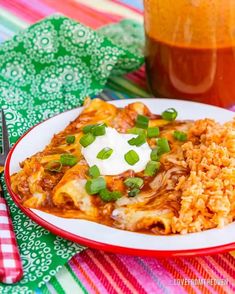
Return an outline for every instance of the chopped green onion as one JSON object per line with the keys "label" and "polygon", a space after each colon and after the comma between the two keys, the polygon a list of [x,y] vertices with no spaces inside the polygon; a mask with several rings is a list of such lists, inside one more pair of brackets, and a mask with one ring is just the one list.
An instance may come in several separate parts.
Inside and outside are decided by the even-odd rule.
{"label": "chopped green onion", "polygon": [[187,140],[187,134],[185,132],[177,131],[178,130],[174,131],[173,135],[175,139],[183,142]]}
{"label": "chopped green onion", "polygon": [[78,161],[77,157],[73,156],[75,155],[64,153],[66,154],[62,154],[60,157],[60,162],[62,165],[66,165],[71,166],[75,165]]}
{"label": "chopped green onion", "polygon": [[129,129],[127,132],[131,134],[141,135],[145,135],[145,130],[143,129],[134,127],[134,128]]}
{"label": "chopped green onion", "polygon": [[133,150],[131,150],[127,152],[124,156],[124,157],[126,161],[129,165],[133,165],[137,163],[139,160],[139,155]]}
{"label": "chopped green onion", "polygon": [[103,148],[99,153],[98,153],[96,157],[99,159],[103,160],[107,159],[112,155],[113,151],[114,150],[108,147]]}
{"label": "chopped green onion", "polygon": [[136,127],[144,129],[147,129],[148,128],[149,118],[146,116],[138,114],[136,122]]}
{"label": "chopped green onion", "polygon": [[104,179],[105,178],[99,177],[95,179],[91,179],[86,182],[85,187],[87,193],[91,195],[98,194],[101,190],[106,188],[106,183]]}
{"label": "chopped green onion", "polygon": [[60,161],[56,161],[55,160],[48,162],[45,167],[45,170],[53,172],[60,172],[62,167],[62,163]]}
{"label": "chopped green onion", "polygon": [[93,165],[93,166],[89,168],[88,173],[90,177],[95,178],[99,177],[100,176],[100,172],[98,167],[95,165]]}
{"label": "chopped green onion", "polygon": [[144,182],[142,178],[136,177],[129,177],[131,178],[127,178],[124,182],[125,185],[129,188],[141,188]]}
{"label": "chopped green onion", "polygon": [[83,132],[84,133],[86,134],[90,132],[91,133],[95,136],[99,136],[104,135],[106,131],[105,132],[105,127],[108,126],[104,123],[100,123],[102,124],[96,124],[88,125],[82,128]]}
{"label": "chopped green onion", "polygon": [[128,143],[131,145],[134,145],[138,147],[142,145],[146,142],[146,138],[145,135],[141,135],[143,134],[139,135],[136,137],[129,140],[128,139]]}
{"label": "chopped green onion", "polygon": [[75,141],[75,136],[74,135],[70,135],[66,137],[66,143],[71,144],[73,144]]}
{"label": "chopped green onion", "polygon": [[165,138],[159,138],[157,141],[158,156],[159,155],[161,155],[170,151],[170,147],[167,139]]}
{"label": "chopped green onion", "polygon": [[114,191],[112,192],[107,189],[102,189],[99,193],[100,198],[104,201],[107,202],[111,201],[115,201],[122,196],[122,193],[118,191]]}
{"label": "chopped green onion", "polygon": [[80,141],[79,141],[82,146],[85,147],[86,147],[94,142],[95,138],[91,133],[88,133],[86,134],[80,138]]}
{"label": "chopped green onion", "polygon": [[87,125],[82,128],[83,133],[86,134],[90,132],[91,132],[91,130],[95,127],[93,126],[97,126],[93,124],[91,125]]}
{"label": "chopped green onion", "polygon": [[159,159],[158,148],[154,148],[151,152],[150,157],[152,161],[158,161]]}
{"label": "chopped green onion", "polygon": [[161,115],[164,120],[171,121],[175,120],[178,114],[176,110],[173,108],[169,108],[165,110],[162,114],[163,115]]}
{"label": "chopped green onion", "polygon": [[147,137],[150,138],[158,137],[160,132],[158,127],[149,127],[147,130]]}
{"label": "chopped green onion", "polygon": [[131,197],[133,197],[137,195],[140,191],[140,189],[136,188],[132,189],[132,190],[128,192],[128,196]]}
{"label": "chopped green onion", "polygon": [[93,126],[93,128],[91,129],[91,133],[95,136],[101,136],[105,134],[106,132],[105,127],[106,129],[106,125],[104,124],[100,124]]}
{"label": "chopped green onion", "polygon": [[146,166],[146,167],[144,171],[144,175],[149,176],[154,176],[159,169],[160,167],[160,162],[153,161],[149,161]]}

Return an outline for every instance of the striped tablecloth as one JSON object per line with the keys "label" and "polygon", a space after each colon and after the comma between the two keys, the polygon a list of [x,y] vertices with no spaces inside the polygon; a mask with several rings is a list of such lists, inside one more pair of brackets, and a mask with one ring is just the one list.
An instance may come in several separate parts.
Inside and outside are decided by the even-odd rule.
{"label": "striped tablecloth", "polygon": [[[211,256],[162,259],[135,257],[106,253],[91,249],[87,249],[73,258],[62,269],[43,289],[37,290],[38,293],[130,293],[235,293],[235,252]],[[0,43],[12,36],[18,31],[48,15],[56,12],[60,12],[79,21],[93,28],[97,28],[105,24],[118,21],[126,17],[142,22],[142,0],[125,0],[121,1],[115,0],[62,0],[0,0]],[[123,77],[116,77],[111,79],[101,97],[106,100],[136,97],[147,97],[152,96],[147,92],[144,67],[136,72]]]}

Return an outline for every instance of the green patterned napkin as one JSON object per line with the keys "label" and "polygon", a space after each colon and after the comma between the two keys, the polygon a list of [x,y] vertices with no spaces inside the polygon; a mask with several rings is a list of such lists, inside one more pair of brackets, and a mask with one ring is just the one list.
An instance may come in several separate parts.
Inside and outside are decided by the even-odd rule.
{"label": "green patterned napkin", "polygon": [[[0,49],[0,104],[6,115],[11,143],[15,142],[26,130],[40,121],[60,112],[76,107],[82,104],[84,97],[88,95],[93,96],[102,91],[110,75],[127,73],[136,69],[144,62],[142,50],[143,38],[142,26],[132,21],[125,20],[117,24],[110,25],[102,28],[96,32],[68,18],[58,15],[54,15],[33,25],[10,40],[3,43]],[[77,244],[65,240],[50,233],[33,222],[23,214],[19,210],[11,200],[5,189],[5,194],[8,200],[24,267],[24,277],[21,282],[14,286],[0,285],[0,293],[31,293],[33,289],[41,286],[53,276],[63,264],[67,262],[74,254],[84,249]]]}

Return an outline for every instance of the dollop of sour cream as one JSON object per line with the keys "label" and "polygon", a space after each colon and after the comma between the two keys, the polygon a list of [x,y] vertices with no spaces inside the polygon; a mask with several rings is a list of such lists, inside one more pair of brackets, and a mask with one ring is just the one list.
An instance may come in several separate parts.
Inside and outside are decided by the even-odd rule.
{"label": "dollop of sour cream", "polygon": [[[110,127],[106,127],[106,132],[104,135],[96,137],[95,141],[86,147],[82,147],[81,151],[85,159],[90,167],[95,165],[99,168],[101,175],[117,175],[131,169],[135,172],[139,172],[144,170],[150,158],[151,149],[147,142],[142,145],[138,147],[129,145],[128,140],[138,136],[131,134],[124,134],[118,133],[116,129]],[[134,150],[139,156],[139,161],[133,165],[129,165],[125,160],[124,156],[129,150]],[[97,154],[105,147],[112,148],[113,152],[109,158],[103,160],[97,158]]]}

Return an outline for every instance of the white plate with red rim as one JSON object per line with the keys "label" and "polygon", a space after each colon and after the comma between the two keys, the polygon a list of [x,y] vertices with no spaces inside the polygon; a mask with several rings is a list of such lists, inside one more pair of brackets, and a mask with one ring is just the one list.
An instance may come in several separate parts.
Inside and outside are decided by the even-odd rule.
{"label": "white plate with red rim", "polygon": [[[212,229],[201,232],[184,235],[177,235],[161,236],[138,233],[121,230],[85,220],[61,218],[35,209],[30,209],[26,208],[21,205],[19,196],[12,191],[10,185],[10,175],[19,170],[19,162],[41,150],[49,143],[53,135],[64,129],[70,121],[74,120],[81,112],[82,108],[78,108],[62,113],[40,123],[31,129],[18,140],[11,150],[6,161],[5,172],[5,177],[8,190],[13,200],[24,213],[34,221],[40,225],[53,233],[70,240],[86,246],[116,253],[162,257],[198,255],[210,254],[234,250],[235,248],[235,221],[221,229]],[[132,102],[141,101],[147,105],[153,113],[159,114],[166,109],[172,107],[176,109],[178,113],[178,119],[198,119],[208,117],[212,118],[221,123],[232,120],[235,114],[228,110],[204,104],[186,101],[167,99],[140,99],[135,99],[121,100],[109,102],[119,107],[122,107]]]}

